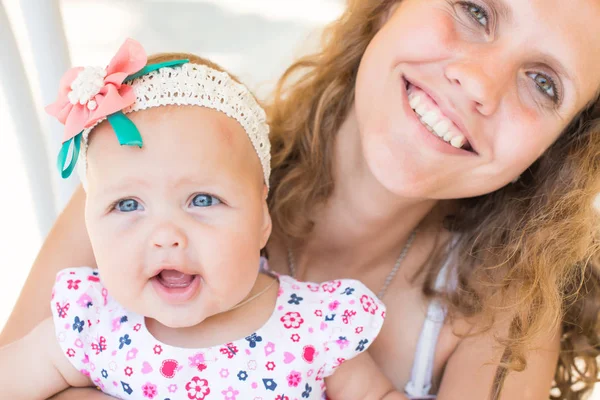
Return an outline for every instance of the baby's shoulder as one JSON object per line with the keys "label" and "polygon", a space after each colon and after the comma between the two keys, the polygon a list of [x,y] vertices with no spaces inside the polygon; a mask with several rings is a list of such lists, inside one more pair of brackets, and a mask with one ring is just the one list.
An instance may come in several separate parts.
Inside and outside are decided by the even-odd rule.
{"label": "baby's shoulder", "polygon": [[385,315],[385,306],[370,289],[358,280],[346,279],[333,280],[320,283],[310,282],[301,282],[289,276],[279,276],[280,283],[279,296],[282,296],[286,304],[300,306],[305,309],[309,308],[314,309],[316,315],[330,321],[337,316],[367,316],[383,322]]}

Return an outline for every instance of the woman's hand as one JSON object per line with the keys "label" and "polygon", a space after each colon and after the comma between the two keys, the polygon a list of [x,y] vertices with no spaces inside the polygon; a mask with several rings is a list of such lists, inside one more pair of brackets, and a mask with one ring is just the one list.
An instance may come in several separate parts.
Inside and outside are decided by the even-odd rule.
{"label": "woman's hand", "polygon": [[[499,332],[494,328],[484,334],[465,338],[461,342],[450,358],[446,365],[437,399],[441,400],[458,399],[530,400],[547,399],[557,364],[560,347],[560,332],[547,333],[545,337],[539,337],[531,347],[537,350],[532,350],[526,355],[527,363],[526,369],[521,372],[510,372],[504,382],[500,395],[496,398],[490,395],[493,386],[498,364],[501,359],[503,351],[494,338],[494,334]],[[508,327],[495,327],[504,330]]]}

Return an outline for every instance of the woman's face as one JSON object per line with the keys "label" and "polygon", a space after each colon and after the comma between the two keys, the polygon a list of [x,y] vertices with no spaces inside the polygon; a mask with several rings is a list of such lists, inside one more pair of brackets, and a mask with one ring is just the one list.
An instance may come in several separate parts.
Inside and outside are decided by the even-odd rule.
{"label": "woman's face", "polygon": [[569,0],[568,5],[562,0],[474,0],[470,2],[443,0],[405,0],[396,4],[365,52],[357,75],[355,111],[364,158],[371,172],[384,187],[398,195],[439,199],[472,197],[494,191],[507,184],[530,166],[557,138],[573,117],[595,97],[600,83],[600,2],[593,0]]}

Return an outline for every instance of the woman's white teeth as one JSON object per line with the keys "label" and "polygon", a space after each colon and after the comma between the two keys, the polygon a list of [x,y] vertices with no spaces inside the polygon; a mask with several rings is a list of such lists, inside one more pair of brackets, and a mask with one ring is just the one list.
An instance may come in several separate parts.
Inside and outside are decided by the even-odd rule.
{"label": "woman's white teeth", "polygon": [[450,128],[450,122],[446,120],[442,120],[433,126],[433,129],[437,136],[441,137],[445,136],[448,132]]}
{"label": "woman's white teeth", "polygon": [[427,129],[456,148],[462,148],[467,142],[466,138],[461,134],[455,131],[451,122],[434,110],[428,111],[427,105],[421,103],[421,96],[417,94],[409,93],[409,103],[411,107],[419,117],[420,120]]}
{"label": "woman's white teeth", "polygon": [[409,102],[410,106],[413,110],[416,109],[420,102],[421,98],[421,97],[417,95],[417,96],[412,97]]}
{"label": "woman's white teeth", "polygon": [[466,139],[462,135],[458,135],[460,136],[455,137],[450,140],[450,143],[453,147],[460,148],[466,143]]}
{"label": "woman's white teeth", "polygon": [[425,113],[422,117],[424,123],[433,128],[440,118],[440,116],[434,111],[430,111]]}
{"label": "woman's white teeth", "polygon": [[418,115],[423,116],[427,111],[427,107],[424,105],[418,105],[414,110]]}

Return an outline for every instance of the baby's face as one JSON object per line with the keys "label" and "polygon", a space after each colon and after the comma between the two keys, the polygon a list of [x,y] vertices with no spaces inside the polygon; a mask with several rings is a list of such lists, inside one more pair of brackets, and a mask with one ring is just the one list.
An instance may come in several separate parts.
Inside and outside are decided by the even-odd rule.
{"label": "baby's face", "polygon": [[260,250],[265,244],[272,228],[265,199],[266,193],[260,162],[243,128],[234,120],[215,110],[191,106],[187,107],[162,107],[129,114],[143,137],[143,148],[120,146],[110,125],[104,122],[92,132],[88,156],[86,219],[87,227],[102,280],[111,295],[127,309],[154,319],[170,327],[192,326],[211,316],[227,310],[242,300],[250,291],[258,274]]}

